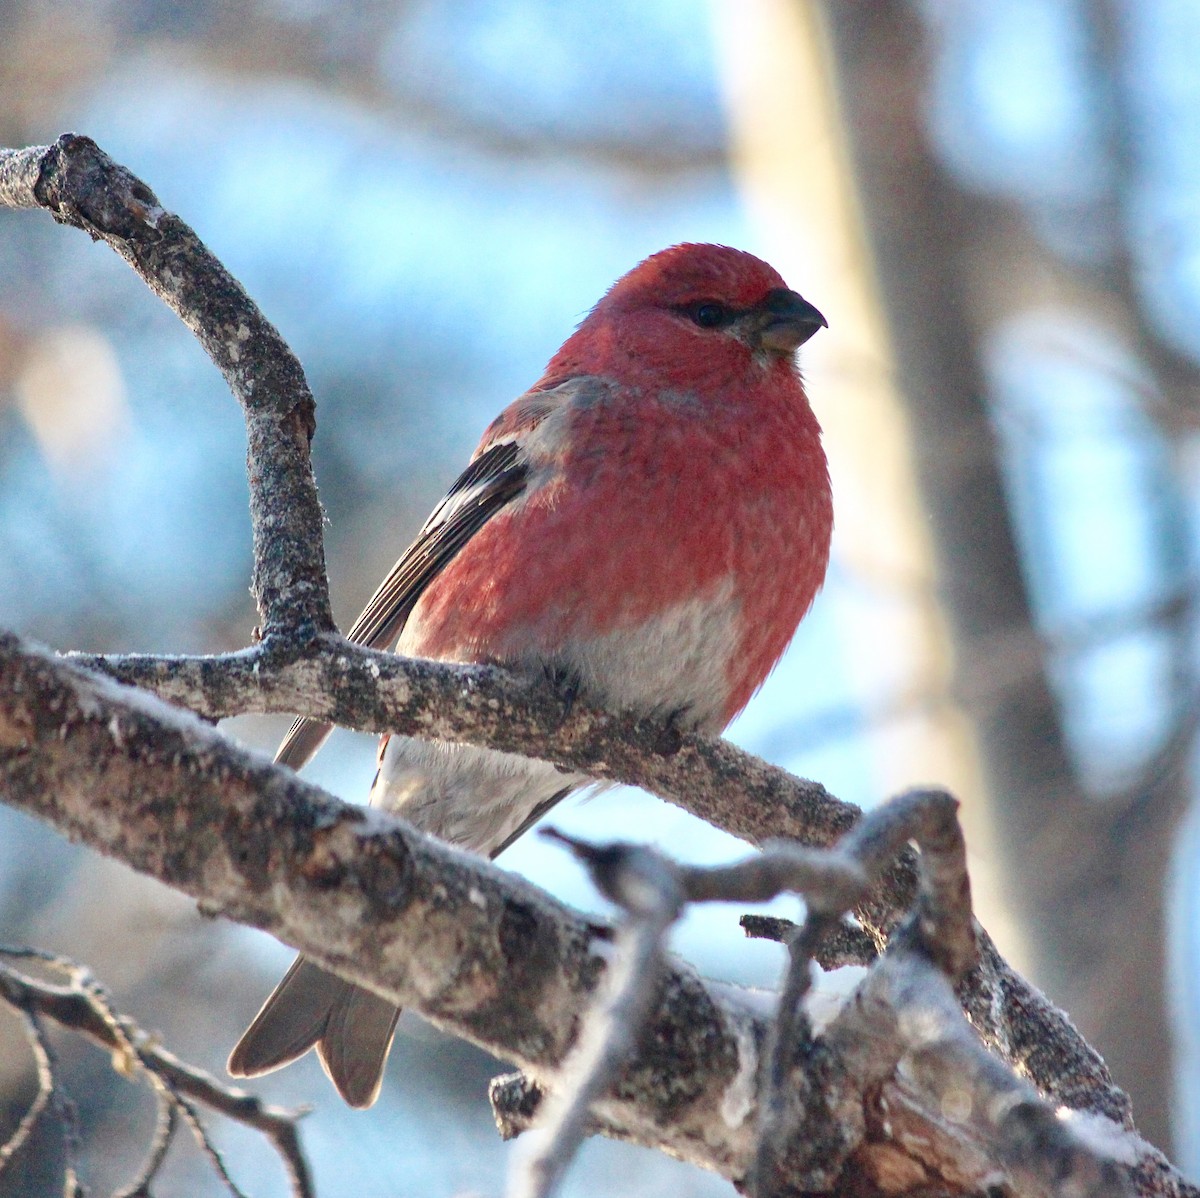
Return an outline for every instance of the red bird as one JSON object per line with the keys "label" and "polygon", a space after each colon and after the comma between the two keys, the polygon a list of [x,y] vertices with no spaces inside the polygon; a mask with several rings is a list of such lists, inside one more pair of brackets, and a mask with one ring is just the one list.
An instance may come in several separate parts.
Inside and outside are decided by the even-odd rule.
{"label": "red bird", "polygon": [[[825,578],[832,525],[830,482],[820,432],[795,364],[795,350],[827,322],[769,266],[746,252],[715,245],[684,244],[656,253],[617,281],[552,358],[540,380],[493,421],[468,465],[348,634],[356,642],[409,655],[458,662],[487,662],[566,678],[589,704],[672,717],[682,726],[716,734],[742,709],[779,659]],[[370,801],[453,843],[495,857],[561,798],[590,781],[538,761],[458,744],[384,735]],[[287,1063],[314,1047],[341,1096],[354,1107],[374,1102],[399,1012],[394,1004],[299,957],[230,1055],[229,1072],[252,1077]],[[276,760],[299,769],[327,737],[330,725],[299,719],[281,746]]]}

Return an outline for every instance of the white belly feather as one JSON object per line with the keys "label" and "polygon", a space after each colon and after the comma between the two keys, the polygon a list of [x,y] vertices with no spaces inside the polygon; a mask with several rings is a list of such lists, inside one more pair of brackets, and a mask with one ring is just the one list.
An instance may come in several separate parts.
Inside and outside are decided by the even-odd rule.
{"label": "white belly feather", "polygon": [[[727,695],[726,666],[734,646],[737,606],[728,587],[715,596],[684,601],[637,627],[569,643],[553,662],[536,656],[514,663],[520,669],[541,670],[566,664],[578,679],[580,699],[605,707],[665,715],[678,712],[684,726],[718,731]],[[589,782],[585,775],[564,773],[544,762],[458,744],[393,736],[387,742],[370,802],[399,814],[423,830],[485,855],[510,838],[535,809],[561,791],[577,789]],[[420,634],[414,626],[401,636],[397,651],[415,653]]]}

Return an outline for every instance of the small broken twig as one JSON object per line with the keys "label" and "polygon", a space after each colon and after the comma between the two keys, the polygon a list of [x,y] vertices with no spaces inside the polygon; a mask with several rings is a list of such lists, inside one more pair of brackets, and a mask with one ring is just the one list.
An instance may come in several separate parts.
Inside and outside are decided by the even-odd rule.
{"label": "small broken twig", "polygon": [[516,1157],[509,1189],[510,1198],[549,1198],[587,1133],[591,1105],[605,1093],[636,1042],[652,1004],[665,960],[663,940],[688,901],[765,901],[786,890],[813,895],[818,903],[845,910],[863,895],[866,877],[856,864],[835,851],[814,850],[779,841],[769,842],[762,852],[730,865],[706,868],[680,866],[648,847],[626,844],[590,845],[550,828],[542,832],[564,844],[586,865],[598,890],[623,910],[604,991],[592,1009],[575,1048],[557,1075],[555,1089],[527,1150]]}
{"label": "small broken twig", "polygon": [[684,906],[684,897],[674,869],[657,852],[625,846],[596,848],[549,828],[543,834],[557,839],[588,865],[603,893],[621,906],[627,917],[617,929],[613,958],[602,994],[584,1026],[580,1039],[560,1072],[560,1082],[544,1112],[542,1123],[514,1158],[508,1191],[510,1198],[549,1198],[588,1132],[590,1105],[604,1093],[630,1052],[644,1024],[663,969],[663,937]]}

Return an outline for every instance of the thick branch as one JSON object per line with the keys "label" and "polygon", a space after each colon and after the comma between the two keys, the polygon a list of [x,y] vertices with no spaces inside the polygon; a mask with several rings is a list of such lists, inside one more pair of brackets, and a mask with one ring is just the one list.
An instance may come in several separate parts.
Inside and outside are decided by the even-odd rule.
{"label": "thick branch", "polygon": [[[271,931],[315,960],[517,1063],[538,1081],[553,1074],[574,1040],[610,947],[583,920],[524,881],[430,839],[377,811],[344,805],[288,772],[234,746],[213,728],[141,694],[82,671],[45,652],[23,651],[10,639],[0,643],[0,794],[63,830],[200,899],[207,909]],[[745,1174],[752,1146],[755,1080],[766,1027],[761,1017],[677,964],[667,970],[639,1050],[595,1113],[602,1126],[738,1179]],[[1144,1193],[1189,1193],[1160,1158],[1150,1155],[1165,1183]]]}
{"label": "thick branch", "polygon": [[[334,636],[316,640],[304,658],[276,654],[267,646],[217,657],[180,657],[72,655],[72,660],[154,693],[210,719],[254,712],[310,715],[366,731],[398,733],[483,744],[496,749],[539,757],[598,778],[639,785],[754,843],[779,835],[825,848],[852,826],[860,813],[853,805],[836,800],[821,784],[801,780],[723,741],[685,733],[661,722],[565,703],[548,681],[487,666],[450,664],[369,651]],[[887,876],[872,912],[880,934],[912,902],[916,880],[910,862]]]}
{"label": "thick branch", "polygon": [[0,207],[45,208],[56,220],[79,228],[111,246],[190,329],[221,372],[245,412],[248,436],[248,468],[255,562],[252,589],[258,603],[264,636],[286,632],[309,635],[333,629],[325,570],[321,511],[308,453],[315,426],[315,405],[301,366],[278,333],[236,281],[180,218],[165,210],[149,187],[102,152],[90,138],[65,133],[52,146],[0,151]]}
{"label": "thick branch", "polygon": [[[1004,1188],[994,1166],[1000,1164],[1022,1194],[1075,1198],[1125,1198],[1134,1191],[1121,1165],[1128,1163],[1120,1128],[1109,1127],[1115,1141],[1100,1145],[1059,1120],[1052,1106],[986,1050],[968,1026],[951,987],[975,958],[965,851],[954,800],[942,791],[913,791],[873,811],[831,851],[775,843],[758,856],[723,867],[681,867],[651,848],[622,842],[593,846],[556,833],[587,866],[598,889],[625,910],[609,975],[609,1001],[594,1011],[540,1121],[538,1139],[513,1192],[549,1196],[590,1122],[590,1107],[608,1088],[617,1067],[639,1035],[662,967],[662,936],[685,902],[772,897],[785,889],[805,895],[807,921],[793,939],[790,972],[771,1030],[758,1097],[758,1136],[753,1170],[741,1183],[755,1198],[776,1198],[801,1192],[861,1192],[857,1180],[864,1168],[877,1173],[882,1191],[932,1192],[975,1192],[981,1177],[992,1189]],[[836,923],[909,836],[922,848],[920,901],[892,941],[887,957],[875,964],[825,1036],[814,1032],[802,1002],[810,980],[811,951],[825,927]],[[492,1091],[504,1128],[510,1132],[524,1127],[540,1102],[539,1087],[506,1079]],[[877,1102],[889,1102],[901,1117],[895,1126],[868,1127]]]}
{"label": "thick branch", "polygon": [[[0,795],[69,834],[200,899],[206,909],[270,931],[308,956],[539,1075],[560,1065],[603,967],[607,942],[594,946],[589,924],[530,885],[376,811],[343,804],[285,770],[234,746],[214,728],[43,653],[18,651],[10,640],[0,650]],[[653,1042],[627,1070],[613,1116],[639,1130],[640,1139],[732,1176],[749,1147],[749,1127],[727,1126],[720,1113],[723,1094],[743,1069],[738,1049],[761,1033],[751,1013],[715,999],[690,970],[671,969],[652,1018]]]}
{"label": "thick branch", "polygon": [[[865,1174],[894,1172],[900,1159],[942,1173],[947,1160],[956,1160],[965,1176],[983,1159],[998,1159],[1017,1186],[997,1188],[1003,1193],[1099,1198],[1131,1193],[1118,1165],[1126,1163],[1117,1126],[1106,1126],[1107,1144],[1098,1152],[1026,1084],[985,1050],[966,1022],[948,980],[922,952],[890,953],[873,966],[861,987],[824,1034],[827,1048],[864,1092],[876,1094],[877,1107],[871,1114],[886,1126],[890,1135],[883,1145],[868,1140],[855,1154]],[[1197,1192],[1180,1181],[1181,1193]],[[942,1118],[929,1119],[931,1106]]]}
{"label": "thick branch", "polygon": [[[99,664],[172,697],[194,702],[209,716],[244,710],[302,711],[361,728],[460,739],[539,756],[595,776],[637,784],[752,842],[781,834],[808,844],[828,846],[859,817],[857,808],[834,799],[818,784],[801,781],[725,742],[680,734],[660,725],[573,705],[568,713],[550,685],[483,666],[457,666],[372,653],[339,641],[321,642],[319,657],[273,665],[268,647],[218,658],[79,658],[90,665]],[[998,959],[985,941],[985,966],[966,983],[977,1000],[970,1009],[980,1031],[1010,1062],[1020,1062],[1043,1091],[1072,1106],[1098,1110],[1119,1121],[1129,1122],[1128,1099],[1114,1086],[1102,1062],[1058,1011]],[[860,910],[879,941],[910,905],[916,889],[911,860],[887,872],[885,883]],[[14,639],[0,637],[0,654],[20,651]],[[1053,1051],[1033,1050],[1036,1044],[1053,1044]]]}
{"label": "thick branch", "polygon": [[[638,785],[755,844],[778,835],[823,848],[835,842],[862,814],[854,806],[835,799],[818,783],[801,780],[725,742],[687,734],[650,721],[565,704],[548,683],[484,666],[460,666],[369,652],[335,638],[320,638],[312,657],[275,663],[267,646],[221,657],[75,656],[76,660],[180,702],[210,718],[248,711],[302,712],[361,729],[443,737],[536,756],[595,777]],[[983,964],[960,987],[976,1028],[1005,1059],[1022,1067],[1040,1089],[1071,1108],[1095,1110],[1131,1126],[1129,1100],[1113,1083],[1104,1063],[1057,1008],[1008,968],[982,933]],[[891,866],[858,914],[879,949],[916,894],[916,874],[910,853]]]}

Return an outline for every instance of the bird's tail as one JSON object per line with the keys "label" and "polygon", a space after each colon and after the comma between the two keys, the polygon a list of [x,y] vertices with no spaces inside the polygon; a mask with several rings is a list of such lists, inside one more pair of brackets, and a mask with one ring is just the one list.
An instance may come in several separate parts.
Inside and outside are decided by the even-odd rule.
{"label": "bird's tail", "polygon": [[298,1058],[315,1045],[323,1068],[344,1100],[353,1107],[369,1107],[377,1096],[400,1009],[369,991],[344,980],[298,957],[235,1047],[228,1061],[228,1071],[233,1076],[251,1077],[270,1072]]}

